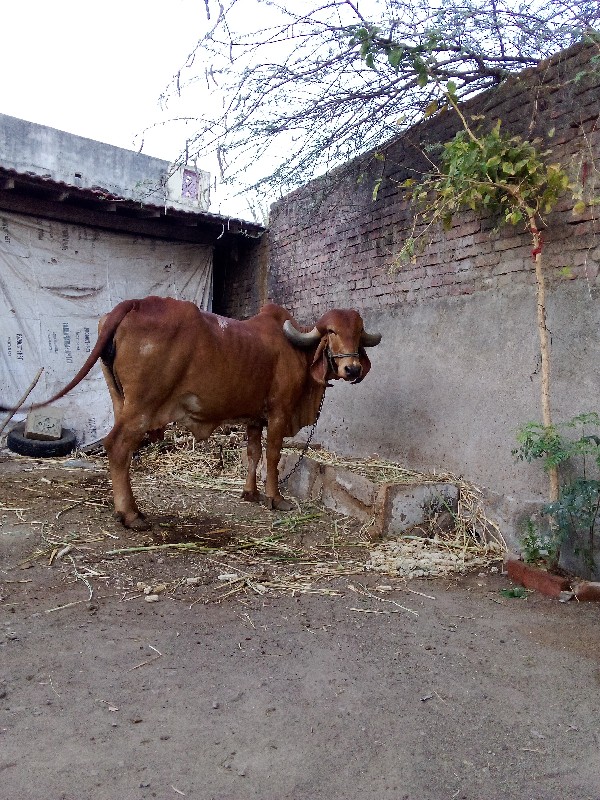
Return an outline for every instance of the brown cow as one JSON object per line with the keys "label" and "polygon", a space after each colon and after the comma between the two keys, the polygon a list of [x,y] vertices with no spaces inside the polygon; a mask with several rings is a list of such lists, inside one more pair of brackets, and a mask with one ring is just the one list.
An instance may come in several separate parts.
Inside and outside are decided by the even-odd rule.
{"label": "brown cow", "polygon": [[360,315],[354,310],[332,310],[323,315],[309,333],[299,331],[286,310],[274,304],[265,305],[257,315],[242,322],[205,312],[190,302],[155,296],[122,302],[100,320],[98,341],[75,379],[43,406],[65,395],[85,377],[99,357],[113,403],[115,425],[104,440],[109,462],[116,514],[125,527],[140,530],[150,527],[134,501],[129,474],[132,456],[147,432],[160,430],[172,421],[190,430],[197,439],[204,440],[223,422],[243,422],[247,426],[248,473],[242,496],[245,500],[258,501],[256,470],[262,453],[261,434],[267,424],[267,469],[265,491],[269,506],[282,511],[292,508],[279,491],[278,466],[283,440],[316,421],[325,391],[331,378],[360,383],[371,367],[364,348],[379,344],[381,336],[365,333]]}

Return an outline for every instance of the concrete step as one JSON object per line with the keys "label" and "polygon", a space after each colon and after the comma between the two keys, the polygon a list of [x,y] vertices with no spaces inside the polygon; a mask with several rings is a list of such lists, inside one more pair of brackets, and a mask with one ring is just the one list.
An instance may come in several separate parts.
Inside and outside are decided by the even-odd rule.
{"label": "concrete step", "polygon": [[401,534],[413,527],[424,524],[435,513],[456,514],[460,489],[456,485],[446,482],[421,482],[417,483],[381,482],[370,480],[358,471],[336,465],[325,464],[307,454],[299,461],[300,451],[283,451],[279,465],[283,494],[291,494],[299,499],[320,501],[327,508],[342,514],[354,517],[365,522],[374,520],[367,533],[373,539]]}

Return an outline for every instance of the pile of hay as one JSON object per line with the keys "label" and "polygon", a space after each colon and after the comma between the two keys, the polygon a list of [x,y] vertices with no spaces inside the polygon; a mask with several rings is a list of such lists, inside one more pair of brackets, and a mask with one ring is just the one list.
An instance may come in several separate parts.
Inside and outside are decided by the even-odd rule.
{"label": "pile of hay", "polygon": [[[311,449],[306,456],[320,463],[353,471],[376,483],[399,483],[422,484],[448,482],[459,488],[458,509],[448,520],[448,512],[434,513],[424,525],[401,536],[384,540],[376,545],[369,545],[366,534],[361,542],[370,552],[365,565],[366,569],[407,578],[442,576],[488,566],[499,561],[506,550],[506,544],[497,526],[486,515],[481,493],[476,487],[449,473],[426,474],[406,469],[395,463],[378,458],[362,459],[341,457],[322,449]],[[140,467],[156,481],[165,479],[208,489],[239,494],[245,480],[244,449],[244,431],[239,429],[226,427],[216,432],[207,442],[198,443],[188,434],[172,429],[168,431],[165,441],[146,450],[141,457]],[[304,504],[297,501],[298,512],[293,518],[301,520]],[[285,528],[285,517],[277,517],[272,524]],[[368,532],[368,524],[363,531]]]}
{"label": "pile of hay", "polygon": [[[119,531],[106,530],[104,521],[112,503],[110,487],[103,473],[107,465],[103,452],[76,454],[102,468],[97,480],[83,482],[74,477],[64,481],[16,473],[11,478],[16,496],[32,500],[16,506],[8,496],[4,514],[39,531],[39,541],[25,562],[39,560],[67,571],[70,577],[85,585],[86,603],[95,584],[118,586],[125,600],[150,597],[156,602],[164,596],[185,596],[193,602],[212,602],[243,594],[320,594],[337,596],[340,580],[369,571],[402,580],[443,576],[497,565],[505,546],[499,531],[486,517],[480,491],[450,474],[421,474],[381,459],[347,459],[320,449],[311,449],[307,456],[321,463],[355,472],[376,483],[452,483],[460,488],[458,509],[448,520],[448,512],[433,511],[424,524],[400,536],[374,543],[368,538],[370,523],[329,511],[314,501],[295,501],[296,510],[275,515],[262,505],[232,502],[239,499],[245,479],[245,431],[224,426],[205,442],[197,443],[190,434],[170,426],[163,441],[146,446],[135,456],[132,472],[133,491],[143,501],[144,509],[158,521],[152,534],[121,537]],[[46,461],[33,469],[42,471],[67,466],[74,456],[65,460]],[[40,504],[52,510],[48,519],[38,516]],[[86,510],[79,523],[71,524],[72,515]],[[299,458],[301,451],[290,448]]]}
{"label": "pile of hay", "polygon": [[430,484],[449,483],[459,488],[458,506],[455,513],[444,510],[431,513],[424,524],[399,536],[386,539],[372,548],[366,566],[368,570],[407,578],[438,577],[489,566],[500,560],[507,548],[498,526],[487,517],[480,490],[460,478],[445,472],[428,474],[406,469],[397,464],[379,458],[361,459],[344,458],[323,450],[317,450],[309,454],[315,461],[331,466],[338,466],[361,475],[376,484],[390,483],[403,484]]}

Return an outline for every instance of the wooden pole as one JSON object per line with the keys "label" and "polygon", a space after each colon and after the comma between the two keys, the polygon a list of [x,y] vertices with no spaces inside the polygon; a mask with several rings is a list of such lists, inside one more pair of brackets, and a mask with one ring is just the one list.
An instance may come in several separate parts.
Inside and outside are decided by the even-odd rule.
{"label": "wooden pole", "polygon": [[[542,419],[544,427],[548,428],[552,426],[552,417],[550,401],[550,349],[548,331],[546,321],[545,286],[545,279],[542,262],[542,239],[534,218],[530,218],[530,229],[533,237],[536,281],[537,285],[537,321],[541,358],[541,395]],[[556,501],[559,496],[559,485],[558,468],[555,466],[550,468],[548,472],[550,481],[550,502]]]}
{"label": "wooden pole", "polygon": [[15,407],[11,409],[8,415],[0,427],[0,433],[1,435],[6,426],[25,401],[36,385],[45,367],[41,367],[30,385]]}

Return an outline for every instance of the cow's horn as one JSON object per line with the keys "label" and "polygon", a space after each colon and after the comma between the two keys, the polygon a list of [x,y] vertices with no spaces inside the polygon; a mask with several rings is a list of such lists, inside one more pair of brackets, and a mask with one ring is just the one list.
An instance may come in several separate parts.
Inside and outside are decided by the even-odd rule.
{"label": "cow's horn", "polygon": [[382,336],[380,333],[376,333],[372,334],[365,331],[362,332],[361,338],[361,342],[362,346],[367,347],[373,347],[379,344],[381,340]]}
{"label": "cow's horn", "polygon": [[310,332],[306,333],[297,330],[292,324],[290,320],[286,320],[283,325],[283,329],[286,337],[294,344],[301,347],[309,347],[317,343],[321,339],[321,334],[317,328],[313,328]]}

